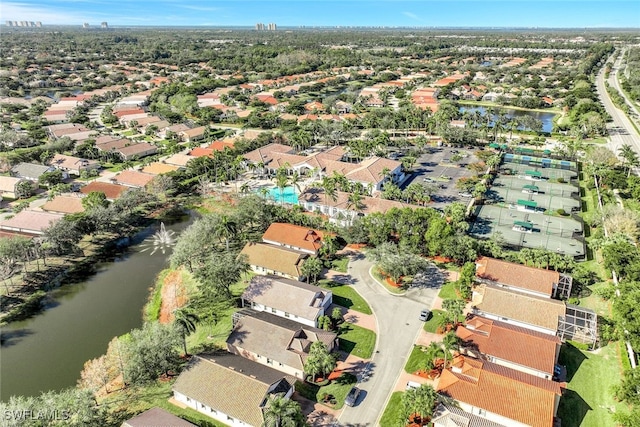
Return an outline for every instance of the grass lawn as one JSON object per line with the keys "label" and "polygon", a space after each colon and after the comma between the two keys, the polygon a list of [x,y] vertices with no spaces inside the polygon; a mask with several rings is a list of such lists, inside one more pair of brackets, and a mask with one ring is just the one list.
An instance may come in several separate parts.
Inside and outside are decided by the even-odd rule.
{"label": "grass lawn", "polygon": [[372,356],[373,351],[376,341],[376,335],[373,331],[345,322],[340,327],[338,332],[339,338],[339,349],[345,352],[361,358],[368,359]]}
{"label": "grass lawn", "polygon": [[561,418],[563,427],[615,427],[611,412],[624,411],[625,405],[615,401],[612,395],[611,388],[620,382],[621,376],[621,370],[619,356],[617,351],[619,347],[617,343],[613,343],[594,352],[585,352],[566,344],[562,346],[560,354],[559,363],[567,366],[568,376],[568,384],[566,392],[561,398],[557,416]]}
{"label": "grass lawn", "polygon": [[320,387],[306,382],[297,381],[295,387],[296,391],[306,398],[313,401],[323,403],[324,395],[331,395],[336,400],[336,404],[329,407],[335,409],[339,409],[343,407],[345,398],[352,386],[357,383],[357,378],[353,375],[349,373],[343,373],[340,377],[325,386]]}
{"label": "grass lawn", "polygon": [[455,290],[455,286],[454,282],[446,282],[442,287],[439,292],[438,296],[443,300],[448,299],[461,299],[457,294]]}
{"label": "grass lawn", "polygon": [[604,288],[610,285],[610,283],[604,282],[598,282],[588,288],[592,293],[588,296],[580,299],[580,306],[582,306],[593,310],[600,316],[610,317],[610,302],[603,299],[598,295],[595,292],[597,289]]}
{"label": "grass lawn", "polygon": [[387,406],[384,411],[383,415],[380,420],[380,427],[394,427],[398,425],[402,410],[401,403],[403,392],[397,391],[392,394]]}
{"label": "grass lawn", "polygon": [[318,285],[333,292],[333,302],[338,305],[366,314],[372,314],[372,310],[365,300],[362,298],[352,286],[345,285],[327,280],[320,280]]}
{"label": "grass lawn", "polygon": [[396,294],[403,294],[405,293],[404,289],[388,285],[386,281],[382,276],[379,271],[380,270],[376,267],[375,266],[372,270],[373,276],[379,284],[385,288],[390,292]]}
{"label": "grass lawn", "polygon": [[423,327],[426,332],[435,333],[439,325],[441,317],[442,319],[444,312],[445,311],[434,309],[436,310],[432,310],[432,314],[428,321],[424,322],[424,326]]}
{"label": "grass lawn", "polygon": [[429,358],[426,353],[422,351],[423,347],[415,344],[405,366],[404,370],[408,373],[414,373],[419,370],[424,368],[429,362]]}
{"label": "grass lawn", "polygon": [[119,419],[112,425],[119,425],[125,420],[153,407],[160,407],[175,415],[199,426],[214,427],[225,427],[225,424],[220,423],[190,408],[182,409],[168,402],[168,400],[173,394],[171,390],[173,381],[165,381],[155,383],[144,388],[130,389],[120,392],[112,393],[102,399],[98,399],[100,404],[104,403],[108,404],[109,412]]}
{"label": "grass lawn", "polygon": [[347,273],[347,269],[349,261],[349,258],[345,256],[342,256],[331,261],[331,269],[342,273]]}

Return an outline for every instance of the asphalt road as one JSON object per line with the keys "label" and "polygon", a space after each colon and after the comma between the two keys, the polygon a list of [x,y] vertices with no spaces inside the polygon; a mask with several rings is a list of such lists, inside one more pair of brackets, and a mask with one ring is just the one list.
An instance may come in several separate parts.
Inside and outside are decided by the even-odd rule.
{"label": "asphalt road", "polygon": [[[603,68],[597,76],[596,85],[598,94],[605,108],[612,118],[612,122],[607,124],[610,137],[608,145],[611,150],[617,155],[620,148],[624,145],[630,145],[640,157],[640,136],[635,129],[626,114],[615,106],[611,100],[606,90],[604,82],[605,82],[604,70]],[[619,87],[615,74],[621,65],[621,60],[622,54],[620,54],[614,64],[608,80],[610,85],[614,87]]]}
{"label": "asphalt road", "polygon": [[426,288],[418,291],[419,295],[408,297],[391,295],[371,278],[369,271],[373,264],[365,259],[362,254],[349,262],[349,274],[354,287],[368,302],[377,318],[378,330],[376,351],[371,362],[371,376],[366,382],[359,383],[358,387],[365,391],[355,407],[346,407],[339,418],[340,426],[376,426],[382,414],[414,343],[423,324],[418,318],[421,310],[426,307],[431,308],[438,290]]}

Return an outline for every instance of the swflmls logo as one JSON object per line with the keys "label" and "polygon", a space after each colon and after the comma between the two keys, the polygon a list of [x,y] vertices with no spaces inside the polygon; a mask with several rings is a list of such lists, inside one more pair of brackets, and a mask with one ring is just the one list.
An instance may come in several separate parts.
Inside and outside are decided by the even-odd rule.
{"label": "swflmls logo", "polygon": [[47,410],[6,410],[2,412],[4,421],[30,421],[39,420],[58,421],[69,420],[71,417],[69,411]]}

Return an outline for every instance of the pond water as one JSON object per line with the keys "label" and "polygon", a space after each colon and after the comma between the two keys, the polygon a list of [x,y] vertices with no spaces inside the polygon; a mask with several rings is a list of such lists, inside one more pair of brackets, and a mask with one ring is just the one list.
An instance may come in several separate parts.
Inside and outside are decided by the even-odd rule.
{"label": "pond water", "polygon": [[[3,342],[0,361],[0,399],[5,401],[12,395],[37,395],[44,391],[57,390],[75,385],[80,376],[84,362],[105,353],[110,339],[142,325],[142,310],[157,275],[166,265],[171,250],[154,250],[148,239],[160,230],[160,223],[134,236],[132,245],[112,261],[99,264],[96,273],[83,282],[64,286],[52,292],[52,303],[41,313],[30,319],[12,323],[2,329]],[[192,221],[193,217],[187,217],[180,221],[166,226],[167,231],[178,233],[186,228]]]}
{"label": "pond water", "polygon": [[[553,119],[556,115],[556,113],[525,110],[520,110],[504,108],[503,110],[508,118],[530,116],[541,121],[542,123],[542,131],[549,133],[552,131],[553,125]],[[479,106],[470,107],[462,106],[458,109],[462,112],[468,111],[471,112],[479,111],[483,115],[487,114],[485,107]],[[522,129],[520,126],[518,129]]]}

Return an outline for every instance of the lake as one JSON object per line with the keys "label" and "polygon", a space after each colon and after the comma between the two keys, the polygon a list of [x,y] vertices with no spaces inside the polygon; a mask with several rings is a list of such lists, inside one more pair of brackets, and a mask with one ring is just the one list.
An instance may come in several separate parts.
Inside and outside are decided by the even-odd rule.
{"label": "lake", "polygon": [[[527,110],[520,110],[504,108],[500,108],[501,112],[503,110],[508,118],[530,116],[541,121],[542,123],[542,131],[544,132],[551,133],[553,126],[553,119],[556,115],[556,113],[546,112],[542,112]],[[462,106],[458,109],[462,112],[468,111],[473,112],[478,111],[485,116],[486,112],[486,108],[481,106]]]}
{"label": "lake", "polygon": [[[96,273],[81,283],[62,286],[51,293],[52,304],[42,312],[27,320],[12,323],[2,328],[3,342],[0,363],[0,399],[5,401],[12,395],[38,395],[41,391],[58,390],[75,385],[85,362],[105,353],[110,340],[142,325],[142,311],[158,273],[166,267],[170,251],[163,253],[159,250],[152,254],[145,239],[153,235],[160,228],[159,224],[148,228],[133,237],[133,244],[112,261],[99,264]],[[192,223],[192,216],[165,227],[177,234]]]}

